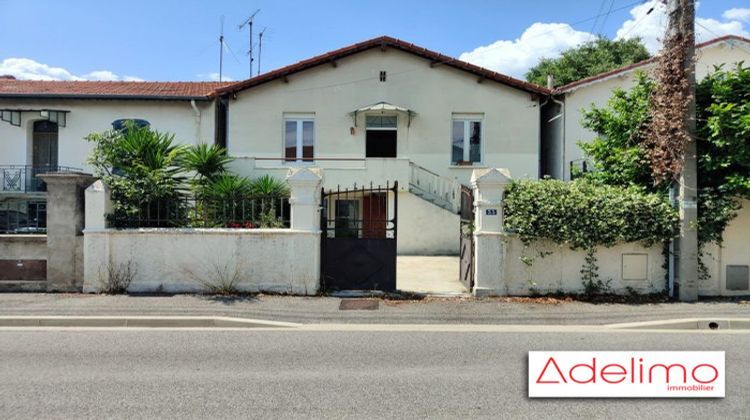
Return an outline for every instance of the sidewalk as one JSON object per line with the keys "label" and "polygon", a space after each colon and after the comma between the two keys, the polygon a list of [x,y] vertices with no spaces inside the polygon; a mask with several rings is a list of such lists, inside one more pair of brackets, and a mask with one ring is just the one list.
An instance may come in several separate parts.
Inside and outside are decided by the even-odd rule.
{"label": "sidewalk", "polygon": [[155,296],[115,296],[76,294],[0,294],[0,316],[50,316],[54,315],[101,316],[223,316],[302,323],[435,324],[500,324],[597,325],[627,322],[703,317],[750,317],[750,302],[718,302],[645,304],[641,305],[621,304],[594,304],[575,302],[551,304],[506,302],[501,299],[430,299],[419,301],[377,301],[380,308],[373,310],[339,310],[341,299],[330,297],[292,297],[280,296],[224,297],[193,295]]}

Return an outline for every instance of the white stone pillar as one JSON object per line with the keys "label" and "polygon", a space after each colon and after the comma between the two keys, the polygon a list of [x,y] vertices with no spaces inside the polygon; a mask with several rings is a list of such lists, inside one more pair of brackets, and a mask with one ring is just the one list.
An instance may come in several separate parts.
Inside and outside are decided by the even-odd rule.
{"label": "white stone pillar", "polygon": [[474,193],[475,217],[474,244],[475,249],[474,258],[474,287],[472,291],[475,296],[501,295],[506,294],[503,278],[503,269],[505,257],[505,248],[504,244],[505,234],[503,228],[503,199],[506,187],[512,181],[508,169],[493,169],[478,169],[473,171],[471,180]]}
{"label": "white stone pillar", "polygon": [[287,183],[289,184],[291,192],[290,202],[291,212],[291,229],[296,230],[318,232],[320,231],[320,203],[321,187],[323,176],[322,170],[315,168],[291,168],[287,176]]}
{"label": "white stone pillar", "polygon": [[106,215],[111,213],[112,209],[111,197],[111,193],[108,187],[99,179],[85,190],[85,228],[88,230],[100,230],[106,228]]}

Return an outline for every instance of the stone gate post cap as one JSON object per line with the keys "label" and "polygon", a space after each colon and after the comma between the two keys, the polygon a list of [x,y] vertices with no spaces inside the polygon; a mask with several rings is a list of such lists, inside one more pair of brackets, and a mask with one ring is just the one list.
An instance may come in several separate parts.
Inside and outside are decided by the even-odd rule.
{"label": "stone gate post cap", "polygon": [[286,178],[288,182],[298,184],[311,184],[316,185],[322,181],[323,177],[323,173],[322,169],[318,168],[290,168]]}
{"label": "stone gate post cap", "polygon": [[77,184],[87,186],[94,182],[97,178],[91,174],[82,172],[48,172],[50,173],[37,174],[36,177],[39,178],[48,184]]}
{"label": "stone gate post cap", "polygon": [[110,190],[108,186],[100,179],[101,180],[98,180],[92,184],[87,188],[86,187],[86,192],[109,192]]}
{"label": "stone gate post cap", "polygon": [[472,186],[483,185],[493,186],[494,185],[508,185],[512,180],[510,172],[507,168],[488,168],[486,169],[477,169],[473,170],[471,180]]}

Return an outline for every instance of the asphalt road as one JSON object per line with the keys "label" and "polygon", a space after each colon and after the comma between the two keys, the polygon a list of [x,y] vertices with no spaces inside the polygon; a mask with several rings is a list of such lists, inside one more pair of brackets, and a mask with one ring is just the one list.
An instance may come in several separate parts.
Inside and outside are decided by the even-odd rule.
{"label": "asphalt road", "polygon": [[[5,418],[347,418],[633,418],[750,418],[750,334],[714,333],[662,333],[628,332],[614,333],[568,332],[525,333],[495,332],[250,331],[78,330],[58,331],[28,330],[20,331],[0,331],[0,417]],[[710,400],[678,400],[623,399],[607,400],[527,400],[526,354],[527,350],[573,350],[726,350],[727,398]]]}

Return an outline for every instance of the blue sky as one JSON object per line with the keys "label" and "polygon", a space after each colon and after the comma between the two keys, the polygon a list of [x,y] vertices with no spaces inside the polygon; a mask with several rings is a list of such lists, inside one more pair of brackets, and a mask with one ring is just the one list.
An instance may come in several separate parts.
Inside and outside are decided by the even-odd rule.
{"label": "blue sky", "polygon": [[[541,56],[553,56],[600,33],[610,37],[643,36],[652,50],[658,49],[658,38],[665,21],[659,7],[646,16],[654,1],[636,2],[632,0],[520,1],[459,0],[449,1],[404,0],[290,1],[129,0],[125,1],[59,0],[0,0],[0,73],[11,73],[20,78],[61,79],[202,80],[214,79],[218,70],[218,41],[220,17],[224,16],[225,36],[230,50],[225,53],[225,75],[233,79],[246,78],[248,73],[246,51],[248,47],[247,31],[238,31],[238,24],[255,9],[262,9],[255,21],[256,33],[266,27],[261,64],[266,71],[369,38],[387,34],[518,77]],[[699,41],[731,32],[747,36],[750,29],[750,6],[746,0],[712,0],[699,3]]]}

